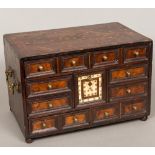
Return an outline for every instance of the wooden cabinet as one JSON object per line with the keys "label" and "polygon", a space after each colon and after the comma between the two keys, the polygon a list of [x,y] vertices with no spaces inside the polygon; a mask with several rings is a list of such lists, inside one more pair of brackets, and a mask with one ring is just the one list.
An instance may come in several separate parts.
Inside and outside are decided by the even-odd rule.
{"label": "wooden cabinet", "polygon": [[18,122],[27,142],[30,143],[34,139],[41,137],[59,134],[76,130],[84,129],[114,123],[135,119],[139,119],[146,120],[150,113],[151,95],[151,80],[152,58],[152,50],[153,44],[152,40],[118,23],[111,23],[107,24],[102,24],[72,28],[68,28],[57,30],[49,30],[24,33],[20,33],[4,35],[4,45],[6,64],[6,79],[8,87],[9,101],[10,109],[14,114]]}

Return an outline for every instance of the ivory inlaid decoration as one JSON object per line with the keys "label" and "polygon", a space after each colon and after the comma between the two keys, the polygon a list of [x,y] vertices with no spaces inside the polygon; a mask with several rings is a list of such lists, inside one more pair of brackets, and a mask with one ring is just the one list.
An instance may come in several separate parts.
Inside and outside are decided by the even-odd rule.
{"label": "ivory inlaid decoration", "polygon": [[87,102],[101,100],[102,98],[102,74],[91,74],[93,75],[82,76],[78,77],[78,92],[79,100],[79,104],[83,104]]}

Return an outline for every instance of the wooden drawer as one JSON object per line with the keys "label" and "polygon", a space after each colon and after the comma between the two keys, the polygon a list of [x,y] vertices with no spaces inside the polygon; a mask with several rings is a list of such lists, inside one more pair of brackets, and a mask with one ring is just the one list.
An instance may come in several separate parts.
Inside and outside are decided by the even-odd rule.
{"label": "wooden drawer", "polygon": [[106,121],[110,119],[119,118],[120,114],[120,105],[116,103],[117,104],[107,105],[101,106],[94,109],[93,110],[93,121],[94,123]]}
{"label": "wooden drawer", "polygon": [[65,93],[64,95],[64,93],[60,95],[55,95],[44,98],[38,99],[38,98],[34,100],[30,101],[29,102],[29,113],[35,114],[41,112],[45,112],[50,111],[50,112],[54,111],[58,111],[62,110],[71,109],[73,107],[72,94],[70,93]]}
{"label": "wooden drawer", "polygon": [[36,60],[25,62],[25,71],[26,77],[38,76],[50,74],[54,74],[55,72],[55,60],[53,59],[42,59],[40,60]]}
{"label": "wooden drawer", "polygon": [[71,113],[69,114],[63,115],[62,121],[63,123],[63,129],[69,128],[80,127],[89,125],[90,121],[89,114],[89,110],[83,110],[85,111]]}
{"label": "wooden drawer", "polygon": [[147,65],[137,65],[139,66],[129,67],[118,69],[112,69],[110,72],[110,81],[111,83],[116,82],[122,81],[125,80],[132,80],[136,79],[143,78],[147,77]]}
{"label": "wooden drawer", "polygon": [[94,67],[101,66],[116,64],[118,64],[119,59],[118,56],[118,49],[114,49],[116,50],[108,50],[98,51],[94,52]]}
{"label": "wooden drawer", "polygon": [[137,95],[146,95],[147,91],[147,83],[145,82],[140,82],[142,83],[127,84],[122,85],[118,86],[114,86],[109,89],[110,90],[109,95],[110,93],[110,101],[112,101],[114,99],[118,99],[122,97],[131,97]]}
{"label": "wooden drawer", "polygon": [[122,104],[122,108],[120,109],[122,109],[121,113],[123,114],[121,115],[129,115],[138,113],[142,113],[146,112],[146,101],[143,99],[144,100],[140,99],[136,99],[138,100],[133,100],[123,103]]}
{"label": "wooden drawer", "polygon": [[147,54],[147,47],[143,46],[145,47],[134,47],[126,48],[124,53],[125,55],[124,54],[124,59],[125,63],[132,62],[140,61],[149,59],[146,57],[148,57]]}
{"label": "wooden drawer", "polygon": [[53,77],[50,81],[50,79],[46,80],[42,80],[37,82],[29,82],[27,85],[27,95],[28,97],[32,97],[36,95],[43,94],[53,94],[62,92],[71,90],[71,85],[72,81],[71,76],[68,76],[68,77],[53,79]]}
{"label": "wooden drawer", "polygon": [[44,117],[30,120],[29,122],[30,124],[30,130],[31,134],[39,134],[47,132],[54,132],[58,130],[58,116],[47,116],[49,117]]}
{"label": "wooden drawer", "polygon": [[83,69],[87,69],[88,67],[88,65],[87,54],[78,54],[76,55],[62,56],[61,59],[61,71],[63,72],[74,71]]}

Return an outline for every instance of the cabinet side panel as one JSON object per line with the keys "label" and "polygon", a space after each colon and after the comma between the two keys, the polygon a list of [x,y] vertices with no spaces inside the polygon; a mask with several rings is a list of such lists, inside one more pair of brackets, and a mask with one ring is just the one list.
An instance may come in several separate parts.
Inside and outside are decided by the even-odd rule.
{"label": "cabinet side panel", "polygon": [[[24,118],[23,105],[23,101],[21,87],[21,80],[20,65],[20,61],[17,57],[13,49],[6,39],[4,37],[4,48],[5,58],[6,70],[10,69],[9,68],[13,69],[13,74],[14,79],[15,79],[19,82],[20,86],[20,92],[14,91],[14,94],[12,94],[9,92],[9,88],[8,91],[9,101],[10,109],[13,113],[23,133],[25,136]],[[13,83],[13,80],[12,81]]]}

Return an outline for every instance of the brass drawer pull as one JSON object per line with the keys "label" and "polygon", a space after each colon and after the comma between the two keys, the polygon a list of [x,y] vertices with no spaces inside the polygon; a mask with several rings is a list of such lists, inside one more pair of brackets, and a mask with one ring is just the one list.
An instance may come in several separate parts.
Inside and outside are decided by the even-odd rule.
{"label": "brass drawer pull", "polygon": [[126,72],[126,76],[129,77],[131,76],[131,72],[127,71]]}
{"label": "brass drawer pull", "polygon": [[43,129],[47,127],[46,122],[45,124],[43,121],[42,126]]}
{"label": "brass drawer pull", "polygon": [[50,84],[48,84],[48,89],[52,89],[52,85]]}
{"label": "brass drawer pull", "polygon": [[43,71],[44,69],[45,68],[41,65],[38,66],[38,71]]}
{"label": "brass drawer pull", "polygon": [[77,123],[78,122],[78,118],[76,117],[74,117],[74,122]]}
{"label": "brass drawer pull", "polygon": [[134,54],[136,57],[139,56],[139,52],[137,51],[135,51]]}
{"label": "brass drawer pull", "polygon": [[71,61],[72,66],[75,66],[76,65],[76,61],[74,60]]}
{"label": "brass drawer pull", "polygon": [[131,89],[128,88],[126,91],[128,94],[131,94]]}
{"label": "brass drawer pull", "polygon": [[137,110],[137,106],[133,106],[133,108],[132,106],[133,110]]}
{"label": "brass drawer pull", "polygon": [[48,107],[51,108],[53,107],[53,104],[52,103],[48,103]]}
{"label": "brass drawer pull", "polygon": [[104,61],[108,60],[108,58],[105,54],[102,58],[103,62]]}
{"label": "brass drawer pull", "polygon": [[109,112],[106,112],[104,113],[105,117],[109,117]]}

